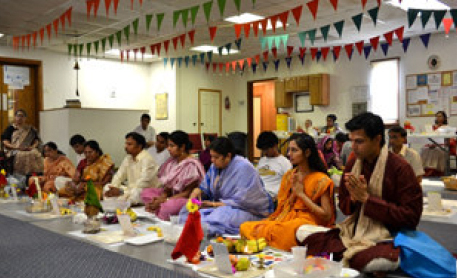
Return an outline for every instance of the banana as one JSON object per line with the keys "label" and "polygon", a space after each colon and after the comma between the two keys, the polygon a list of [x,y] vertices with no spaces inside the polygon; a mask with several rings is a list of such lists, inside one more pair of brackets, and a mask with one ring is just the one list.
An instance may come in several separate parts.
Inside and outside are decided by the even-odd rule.
{"label": "banana", "polygon": [[130,217],[132,223],[133,222],[137,220],[137,214],[130,208],[128,208],[126,212]]}

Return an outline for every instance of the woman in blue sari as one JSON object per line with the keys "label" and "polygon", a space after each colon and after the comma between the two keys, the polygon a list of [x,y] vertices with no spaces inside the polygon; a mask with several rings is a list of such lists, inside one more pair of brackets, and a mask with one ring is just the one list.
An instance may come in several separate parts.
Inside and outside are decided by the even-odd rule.
{"label": "woman in blue sari", "polygon": [[[191,193],[190,198],[197,198],[202,200],[202,207],[200,210],[202,223],[208,224],[208,232],[210,235],[233,234],[238,234],[240,225],[247,221],[256,221],[264,218],[273,212],[273,204],[269,195],[265,189],[261,179],[258,173],[251,163],[245,158],[235,155],[235,150],[231,141],[225,137],[219,137],[209,145],[212,164],[200,186]],[[180,213],[180,223],[184,223],[187,218],[187,211],[184,207]]]}

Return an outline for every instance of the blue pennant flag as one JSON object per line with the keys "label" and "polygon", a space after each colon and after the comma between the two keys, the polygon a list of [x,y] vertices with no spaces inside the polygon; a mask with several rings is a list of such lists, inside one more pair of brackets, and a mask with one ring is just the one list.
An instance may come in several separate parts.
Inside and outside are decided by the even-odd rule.
{"label": "blue pennant flag", "polygon": [[278,71],[280,63],[280,60],[279,59],[274,61],[275,69],[276,73]]}
{"label": "blue pennant flag", "polygon": [[201,65],[204,65],[205,55],[205,53],[201,53],[200,55],[200,59]]}
{"label": "blue pennant flag", "polygon": [[389,44],[387,43],[382,43],[381,46],[383,52],[385,56],[387,56],[389,47]]}
{"label": "blue pennant flag", "polygon": [[363,50],[364,50],[365,58],[367,59],[369,56],[371,52],[372,46],[370,45],[366,45],[368,46],[365,46]]}
{"label": "blue pennant flag", "polygon": [[428,48],[429,41],[430,39],[431,33],[426,34],[420,35],[421,40],[426,48]]}
{"label": "blue pennant flag", "polygon": [[266,72],[268,67],[269,62],[264,62],[262,63],[264,71]]}
{"label": "blue pennant flag", "polygon": [[168,58],[165,58],[163,59],[164,63],[164,67],[166,67],[167,66]]}
{"label": "blue pennant flag", "polygon": [[292,57],[287,57],[285,58],[287,65],[287,66],[290,70],[291,65]]}
{"label": "blue pennant flag", "polygon": [[321,57],[322,57],[322,52],[320,51],[319,50],[316,54],[316,62],[319,62]]}
{"label": "blue pennant flag", "polygon": [[187,68],[189,63],[190,57],[189,56],[185,56],[184,60],[185,62],[186,68]]}
{"label": "blue pennant flag", "polygon": [[198,57],[197,55],[193,55],[192,58],[193,67],[194,65],[195,67]]}
{"label": "blue pennant flag", "polygon": [[217,48],[219,49],[218,50],[219,56],[222,56],[223,48],[225,47],[222,46]]}
{"label": "blue pennant flag", "polygon": [[235,40],[235,44],[236,44],[238,50],[240,50],[241,46],[241,42],[242,40],[240,37],[239,39]]}
{"label": "blue pennant flag", "polygon": [[213,52],[211,51],[207,52],[207,54],[208,62],[211,63],[212,61],[212,56]]}
{"label": "blue pennant flag", "polygon": [[405,53],[407,52],[410,42],[410,38],[404,38],[402,44],[404,52]]}
{"label": "blue pennant flag", "polygon": [[256,73],[257,65],[258,64],[254,63],[251,65],[253,73],[255,74]]}
{"label": "blue pennant flag", "polygon": [[178,63],[178,67],[181,67],[182,62],[183,58],[182,57],[178,57],[180,58],[177,58]]}
{"label": "blue pennant flag", "polygon": [[230,50],[231,50],[232,43],[229,43],[225,45],[225,47],[227,50],[227,54],[230,54]]}
{"label": "blue pennant flag", "polygon": [[171,67],[173,68],[175,60],[175,58],[170,58]]}
{"label": "blue pennant flag", "polygon": [[299,58],[301,62],[302,66],[304,65],[306,54],[303,54],[303,56],[298,55]]}

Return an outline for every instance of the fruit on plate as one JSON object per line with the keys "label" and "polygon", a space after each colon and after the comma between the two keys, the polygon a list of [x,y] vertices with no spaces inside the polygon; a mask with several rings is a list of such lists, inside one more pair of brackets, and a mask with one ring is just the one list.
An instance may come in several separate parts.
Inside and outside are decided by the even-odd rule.
{"label": "fruit on plate", "polygon": [[226,246],[228,250],[229,253],[232,252],[236,251],[235,250],[235,245],[233,241],[229,239],[225,239],[223,242]]}
{"label": "fruit on plate", "polygon": [[73,214],[72,210],[64,208],[60,208],[60,214],[63,215],[69,215]]}
{"label": "fruit on plate", "polygon": [[236,267],[236,266],[238,262],[238,258],[234,255],[229,255],[229,257],[231,265]]}
{"label": "fruit on plate", "polygon": [[130,217],[132,223],[133,222],[137,220],[137,214],[130,208],[128,208],[126,212]]}
{"label": "fruit on plate", "polygon": [[214,252],[213,247],[212,245],[208,245],[207,248],[207,250],[206,250],[208,254],[208,255],[213,256],[214,255],[213,250]]}
{"label": "fruit on plate", "polygon": [[223,243],[224,242],[224,238],[222,237],[217,237],[216,242],[219,243]]}
{"label": "fruit on plate", "polygon": [[248,270],[250,266],[250,262],[248,258],[240,258],[237,263],[236,266],[236,270],[239,271],[246,271]]}
{"label": "fruit on plate", "polygon": [[247,247],[248,252],[254,252],[254,253],[262,251],[267,245],[265,238],[260,238],[256,240],[248,240],[246,245]]}

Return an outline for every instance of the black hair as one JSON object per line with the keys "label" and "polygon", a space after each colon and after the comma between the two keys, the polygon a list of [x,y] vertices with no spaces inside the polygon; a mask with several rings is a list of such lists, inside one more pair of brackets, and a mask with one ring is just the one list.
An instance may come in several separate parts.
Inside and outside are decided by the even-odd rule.
{"label": "black hair", "polygon": [[208,140],[209,142],[210,140],[210,143],[214,141],[216,138],[216,136],[208,134],[209,135],[205,135],[204,137],[204,141]]}
{"label": "black hair", "polygon": [[395,126],[389,129],[389,133],[391,132],[395,133],[399,133],[402,138],[406,138],[407,137],[407,133],[406,131],[403,127],[399,126]]}
{"label": "black hair", "polygon": [[19,109],[15,111],[14,115],[17,116],[17,115],[20,111],[23,115],[24,114],[25,117],[27,117],[27,114],[24,109]]}
{"label": "black hair", "polygon": [[209,149],[225,157],[230,153],[231,154],[233,159],[236,154],[235,149],[235,148],[232,141],[228,138],[222,136],[217,138],[210,144]]}
{"label": "black hair", "polygon": [[342,132],[340,132],[335,135],[335,139],[337,142],[344,143],[349,140],[348,135]]}
{"label": "black hair", "polygon": [[384,124],[382,118],[379,116],[370,112],[365,112],[354,117],[349,121],[345,125],[346,129],[352,132],[358,130],[363,129],[368,137],[371,139],[373,139],[380,134],[381,137],[380,147],[384,146],[385,142]]}
{"label": "black hair", "polygon": [[161,132],[157,135],[163,138],[167,141],[169,138],[170,134],[167,132]]}
{"label": "black hair", "polygon": [[328,113],[327,118],[331,118],[333,122],[336,122],[337,118],[335,114],[329,114]]}
{"label": "black hair", "polygon": [[97,141],[93,140],[88,140],[90,141],[85,142],[84,147],[89,147],[97,152],[100,156],[103,155],[103,152],[99,145]]}
{"label": "black hair", "polygon": [[179,147],[183,146],[184,145],[186,153],[187,151],[188,153],[191,149],[193,145],[189,138],[189,136],[186,132],[179,130],[172,132],[169,137],[168,140],[170,140]]}
{"label": "black hair", "polygon": [[146,120],[151,121],[151,118],[149,114],[145,113],[143,114],[142,114],[140,119],[143,120],[144,119],[148,119]]}
{"label": "black hair", "polygon": [[[445,111],[440,111],[436,112],[435,116],[439,114],[441,114],[444,118],[443,124],[446,125],[448,124],[448,119],[447,115]],[[435,124],[438,124],[436,121],[435,119]]]}
{"label": "black hair", "polygon": [[303,155],[308,148],[310,151],[310,155],[308,158],[308,162],[309,168],[315,171],[324,173],[328,175],[326,167],[319,154],[314,139],[310,136],[306,134],[299,133],[295,133],[291,136],[290,141],[295,141],[298,147],[303,151]]}
{"label": "black hair", "polygon": [[125,139],[130,138],[132,138],[137,144],[141,146],[142,149],[146,148],[147,145],[146,140],[144,136],[136,132],[129,132],[125,137]]}
{"label": "black hair", "polygon": [[279,144],[279,140],[277,136],[273,132],[269,131],[264,131],[259,134],[259,135],[256,142],[256,147],[259,149],[263,150],[271,148],[278,145]]}
{"label": "black hair", "polygon": [[50,141],[45,144],[44,143],[43,150],[43,154],[44,152],[44,148],[47,147],[55,151],[57,151],[58,154],[64,155],[64,153],[58,149],[58,148],[55,142]]}
{"label": "black hair", "polygon": [[85,145],[83,144],[87,141],[86,140],[82,135],[78,134],[74,135],[70,138],[70,146],[74,146],[78,144]]}

